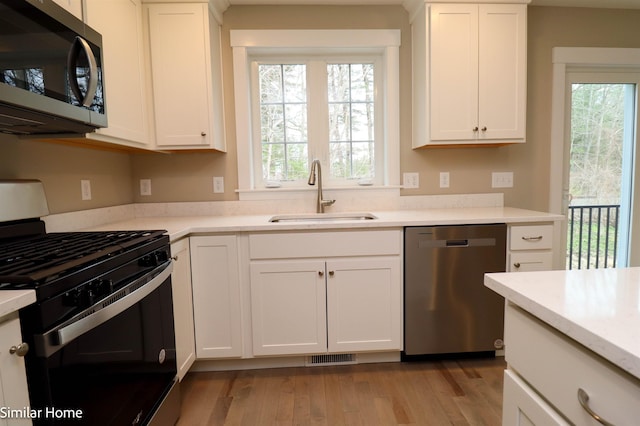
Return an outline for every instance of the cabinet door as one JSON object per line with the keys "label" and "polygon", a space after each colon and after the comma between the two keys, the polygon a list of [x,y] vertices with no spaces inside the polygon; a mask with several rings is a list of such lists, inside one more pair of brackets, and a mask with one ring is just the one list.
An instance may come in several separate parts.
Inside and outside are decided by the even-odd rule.
{"label": "cabinet door", "polygon": [[179,379],[181,380],[195,361],[195,346],[191,270],[189,240],[184,239],[171,244],[171,253],[174,260],[174,269],[172,275],[172,285],[175,329],[176,351],[178,374]]}
{"label": "cabinet door", "polygon": [[116,138],[114,142],[132,146],[149,147],[149,125],[146,105],[147,99],[144,78],[144,58],[142,24],[142,8],[140,0],[86,0],[86,19],[88,24],[102,34],[103,40],[105,87],[108,112],[108,127],[97,130],[95,134],[88,134],[89,138],[109,141],[106,137]]}
{"label": "cabinet door", "polygon": [[81,20],[83,19],[82,0],[52,0],[56,3],[72,14],[76,17]]}
{"label": "cabinet door", "polygon": [[197,358],[214,358],[239,357],[242,353],[242,323],[237,240],[235,236],[199,236],[190,238],[191,253],[194,319]]}
{"label": "cabinet door", "polygon": [[504,374],[503,397],[503,425],[508,426],[561,425],[565,426],[569,424],[533,390],[513,372],[509,370],[505,370]]}
{"label": "cabinet door", "polygon": [[[22,409],[29,406],[29,400],[24,359],[18,355],[10,353],[10,347],[18,345],[22,342],[19,320],[16,312],[9,317],[12,318],[0,323],[0,341],[2,345],[0,349],[0,406],[16,409]],[[31,425],[30,419],[12,419],[8,423],[6,419],[0,418],[0,425]]]}
{"label": "cabinet door", "polygon": [[431,140],[467,140],[476,139],[478,123],[478,6],[473,4],[435,4],[430,6],[430,32],[428,41],[430,54],[430,120],[431,124],[430,135]]}
{"label": "cabinet door", "polygon": [[491,4],[479,5],[479,66],[478,125],[479,129],[478,135],[480,139],[525,139],[526,98],[526,5]]}
{"label": "cabinet door", "polygon": [[327,262],[327,297],[328,347],[329,352],[340,352],[372,350],[402,350],[402,307],[401,262],[399,257],[385,257],[368,259],[334,260]]}
{"label": "cabinet door", "polygon": [[261,261],[252,262],[250,267],[251,281],[251,291],[253,350],[255,355],[273,355],[319,353],[327,351],[326,321],[325,262],[312,260],[310,261]]}
{"label": "cabinet door", "polygon": [[149,45],[153,91],[156,141],[157,148],[178,147],[189,148],[208,147],[212,146],[212,84],[209,21],[207,4],[148,4]]}

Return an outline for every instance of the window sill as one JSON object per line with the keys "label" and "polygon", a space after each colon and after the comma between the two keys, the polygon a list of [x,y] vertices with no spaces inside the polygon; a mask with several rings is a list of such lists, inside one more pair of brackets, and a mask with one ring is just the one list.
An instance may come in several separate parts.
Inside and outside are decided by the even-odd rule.
{"label": "window sill", "polygon": [[[307,188],[270,188],[252,189],[248,190],[244,189],[239,189],[235,191],[239,194],[240,201],[263,200],[285,200],[298,199],[302,197],[315,197],[318,188],[312,185]],[[395,186],[391,185],[387,186],[375,185],[369,186],[323,187],[323,194],[325,198],[333,198],[348,197],[352,195],[360,194],[364,191],[371,193],[377,193],[391,196],[395,195],[399,195],[402,186]]]}

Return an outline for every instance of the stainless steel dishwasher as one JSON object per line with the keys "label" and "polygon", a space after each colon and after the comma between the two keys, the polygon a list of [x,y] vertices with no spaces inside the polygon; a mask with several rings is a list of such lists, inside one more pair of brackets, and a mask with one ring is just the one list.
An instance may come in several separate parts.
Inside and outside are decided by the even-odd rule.
{"label": "stainless steel dishwasher", "polygon": [[504,312],[504,299],[484,286],[484,273],[505,271],[506,245],[506,224],[501,224],[482,225],[411,227],[405,228],[405,247],[404,330],[404,356],[444,354],[494,351],[502,347]]}

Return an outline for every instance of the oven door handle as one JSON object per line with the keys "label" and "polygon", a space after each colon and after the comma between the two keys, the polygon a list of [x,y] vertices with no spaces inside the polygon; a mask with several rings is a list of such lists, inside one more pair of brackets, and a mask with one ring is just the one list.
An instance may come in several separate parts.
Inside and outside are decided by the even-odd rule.
{"label": "oven door handle", "polygon": [[[173,263],[170,261],[157,269],[164,268],[161,272],[140,288],[130,293],[118,300],[87,316],[57,330],[53,330],[43,336],[47,342],[47,335],[53,333],[57,338],[55,344],[51,345],[57,347],[54,352],[83,334],[95,328],[123,312],[143,299],[155,290],[170,277],[173,269]],[[135,282],[144,279],[143,277]]]}

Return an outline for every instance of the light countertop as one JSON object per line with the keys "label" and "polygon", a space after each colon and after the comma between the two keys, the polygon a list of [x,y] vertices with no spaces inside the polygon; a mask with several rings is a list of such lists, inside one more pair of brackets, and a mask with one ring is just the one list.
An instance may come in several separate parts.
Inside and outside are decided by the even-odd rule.
{"label": "light countertop", "polygon": [[640,379],[640,268],[622,268],[620,269],[599,269],[564,271],[501,273],[493,273],[485,275],[485,285],[520,307],[637,378]]}
{"label": "light countertop", "polygon": [[110,223],[85,229],[93,231],[108,230],[130,230],[165,229],[170,236],[172,242],[190,234],[205,233],[246,232],[339,229],[368,229],[411,226],[449,225],[495,223],[522,223],[545,222],[563,220],[563,216],[547,213],[508,207],[479,207],[477,208],[453,208],[414,210],[371,211],[378,219],[372,220],[349,220],[306,222],[292,222],[270,223],[268,219],[275,215],[254,215],[250,216],[236,215],[230,216],[144,217]]}
{"label": "light countertop", "polygon": [[35,290],[4,290],[0,292],[0,319],[5,316],[10,314],[36,301]]}

